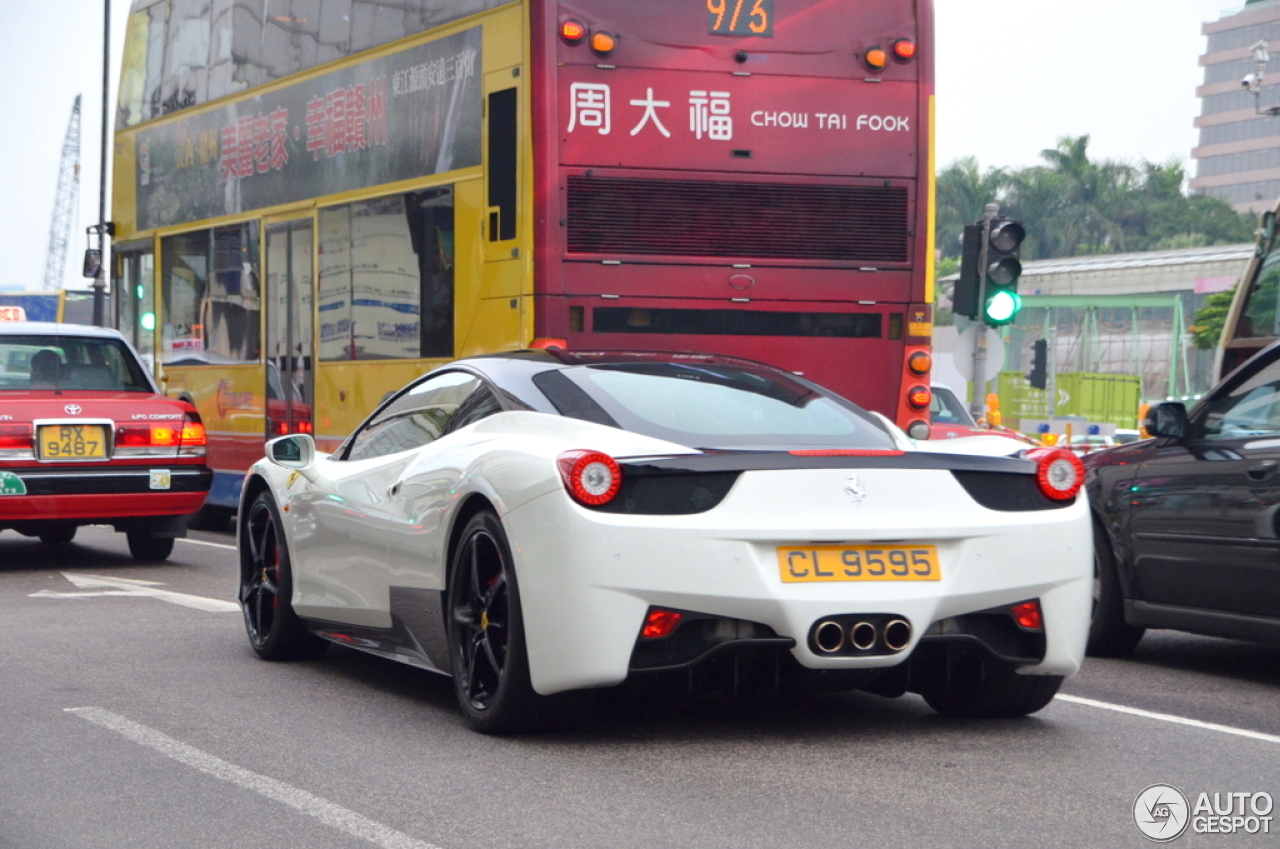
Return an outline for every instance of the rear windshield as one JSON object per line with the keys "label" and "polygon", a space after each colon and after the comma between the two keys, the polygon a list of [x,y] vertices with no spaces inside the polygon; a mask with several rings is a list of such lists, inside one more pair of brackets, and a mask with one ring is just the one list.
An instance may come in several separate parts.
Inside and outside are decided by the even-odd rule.
{"label": "rear windshield", "polygon": [[0,391],[56,390],[61,391],[125,391],[150,393],[154,391],[136,358],[125,344],[118,339],[90,337],[0,334]]}
{"label": "rear windshield", "polygon": [[716,449],[895,448],[890,435],[867,413],[846,400],[810,384],[770,370],[721,365],[648,363],[640,364],[580,366],[538,375],[534,381],[563,415],[620,427],[627,430],[695,448]]}

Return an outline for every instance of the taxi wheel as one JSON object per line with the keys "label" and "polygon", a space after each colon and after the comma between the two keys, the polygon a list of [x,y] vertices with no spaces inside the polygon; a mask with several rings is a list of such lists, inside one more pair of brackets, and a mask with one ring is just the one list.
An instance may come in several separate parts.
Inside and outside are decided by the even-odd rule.
{"label": "taxi wheel", "polygon": [[593,694],[581,691],[541,696],[532,687],[524,631],[520,597],[508,542],[498,517],[487,510],[472,517],[463,530],[451,561],[446,626],[455,692],[466,719],[474,730],[490,734],[543,730],[573,722],[590,708]]}
{"label": "taxi wheel", "polygon": [[1042,709],[1054,698],[1064,678],[1060,676],[1018,675],[1011,665],[971,657],[955,660],[949,669],[946,682],[922,692],[925,701],[937,712],[945,715],[972,718],[1003,718],[1024,716]]}
{"label": "taxi wheel", "polygon": [[56,525],[50,527],[37,535],[40,541],[47,545],[64,545],[70,543],[76,535],[78,527],[74,525]]}
{"label": "taxi wheel", "polygon": [[157,562],[166,560],[172,552],[175,540],[171,537],[155,537],[148,531],[130,531],[126,533],[130,553],[136,560],[147,562]]}
{"label": "taxi wheel", "polygon": [[1109,540],[1103,528],[1094,523],[1094,585],[1092,614],[1086,650],[1088,655],[1098,657],[1120,657],[1130,655],[1144,634],[1146,629],[1129,625],[1124,621],[1123,597],[1119,582],[1119,578]]}
{"label": "taxi wheel", "polygon": [[254,501],[240,527],[240,586],[238,594],[251,647],[262,658],[268,660],[295,660],[319,657],[327,648],[329,643],[308,632],[291,607],[292,582],[290,558],[275,505],[270,496],[264,491]]}

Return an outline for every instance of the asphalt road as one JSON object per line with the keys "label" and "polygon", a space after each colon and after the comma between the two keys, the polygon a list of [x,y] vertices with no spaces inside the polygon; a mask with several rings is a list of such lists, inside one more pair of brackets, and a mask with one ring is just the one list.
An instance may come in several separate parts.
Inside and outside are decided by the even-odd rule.
{"label": "asphalt road", "polygon": [[[675,704],[615,696],[604,700],[585,729],[520,739],[489,739],[465,728],[446,678],[336,647],[322,660],[295,664],[262,663],[249,649],[234,601],[236,567],[230,535],[202,534],[178,543],[169,564],[142,567],[128,557],[123,535],[83,528],[75,544],[55,550],[9,532],[0,533],[0,849],[172,849],[176,847],[384,847],[466,849],[521,847],[932,847],[1147,846],[1133,822],[1134,797],[1151,784],[1171,783],[1189,794],[1265,791],[1280,799],[1280,649],[1162,632],[1149,634],[1130,661],[1091,660],[1054,703],[1034,717],[1013,721],[956,721],[936,716],[918,699],[843,694],[799,701]],[[1268,835],[1184,834],[1177,846],[1280,846],[1279,810]]]}

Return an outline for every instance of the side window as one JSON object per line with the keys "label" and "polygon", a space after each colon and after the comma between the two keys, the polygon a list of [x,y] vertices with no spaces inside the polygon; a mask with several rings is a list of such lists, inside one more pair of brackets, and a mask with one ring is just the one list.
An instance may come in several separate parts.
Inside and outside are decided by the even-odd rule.
{"label": "side window", "polygon": [[1280,434],[1280,359],[1263,368],[1226,395],[1214,399],[1208,406],[1204,421],[1204,437],[1209,440],[1239,439],[1252,436]]}
{"label": "side window", "polygon": [[356,431],[345,454],[345,460],[362,460],[410,450],[426,445],[447,432],[452,418],[461,410],[465,413],[464,405],[482,384],[478,378],[463,372],[448,372],[420,382],[401,393]]}
{"label": "side window", "polygon": [[502,411],[501,405],[495,394],[484,383],[479,383],[474,391],[460,405],[448,424],[447,431],[451,433],[489,416]]}

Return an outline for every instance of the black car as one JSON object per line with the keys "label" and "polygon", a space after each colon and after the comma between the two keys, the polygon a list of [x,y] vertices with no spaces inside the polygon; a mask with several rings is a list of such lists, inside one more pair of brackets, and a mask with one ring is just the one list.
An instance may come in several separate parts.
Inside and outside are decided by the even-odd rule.
{"label": "black car", "polygon": [[1131,652],[1147,628],[1164,628],[1261,642],[1280,643],[1280,342],[1264,350],[1227,377],[1188,412],[1182,403],[1170,402],[1153,407],[1143,425],[1155,438],[1086,455],[1087,487],[1095,516],[1095,610],[1087,647],[1090,655],[1117,656]]}

